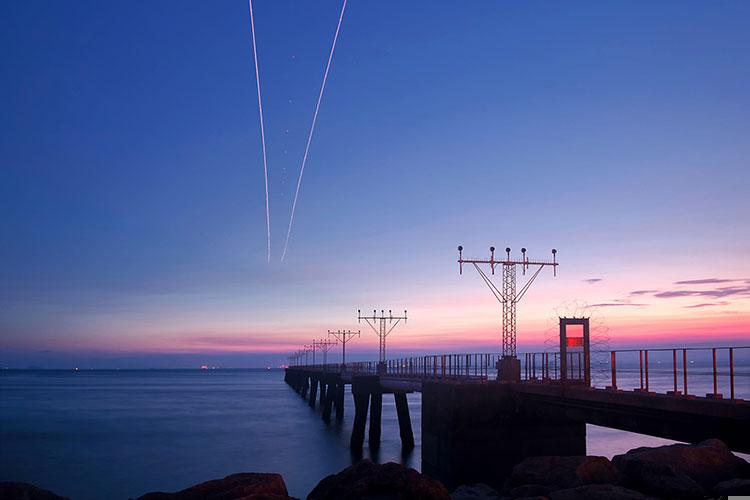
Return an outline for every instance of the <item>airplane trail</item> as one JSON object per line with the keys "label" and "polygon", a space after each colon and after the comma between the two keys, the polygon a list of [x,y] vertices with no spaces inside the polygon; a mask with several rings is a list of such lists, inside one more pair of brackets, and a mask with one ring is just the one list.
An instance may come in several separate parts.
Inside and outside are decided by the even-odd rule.
{"label": "airplane trail", "polygon": [[267,229],[267,262],[270,263],[271,253],[271,240],[270,217],[269,195],[268,172],[263,112],[260,81],[255,29],[254,22],[253,5],[252,0],[248,0],[249,6],[253,51],[257,91],[261,138],[262,142],[262,153],[264,170],[265,192],[266,223]]}
{"label": "airplane trail", "polygon": [[329,56],[326,67],[314,114],[303,157],[292,207],[289,224],[281,260],[283,262],[286,255],[290,238],[292,228],[302,179],[316,123],[329,72],[343,18],[348,0],[344,0]]}

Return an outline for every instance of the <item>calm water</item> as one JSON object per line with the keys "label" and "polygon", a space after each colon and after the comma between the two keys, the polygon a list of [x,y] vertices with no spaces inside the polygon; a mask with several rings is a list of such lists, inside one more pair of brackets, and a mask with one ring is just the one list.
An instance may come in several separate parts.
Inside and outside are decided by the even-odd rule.
{"label": "calm water", "polygon": [[[320,479],[349,465],[353,459],[348,448],[353,410],[351,396],[346,397],[345,422],[328,426],[283,381],[283,371],[213,370],[157,371],[0,371],[0,480],[28,481],[74,499],[129,498],[154,490],[173,491],[199,482],[242,471],[281,472],[292,495],[304,498]],[[378,461],[395,461],[420,469],[420,394],[410,394],[409,401],[417,448],[409,456],[402,456],[393,397],[384,396],[382,444],[379,455],[373,457],[366,448],[364,455]],[[637,446],[664,444],[666,440],[589,426],[588,453],[611,456]]]}

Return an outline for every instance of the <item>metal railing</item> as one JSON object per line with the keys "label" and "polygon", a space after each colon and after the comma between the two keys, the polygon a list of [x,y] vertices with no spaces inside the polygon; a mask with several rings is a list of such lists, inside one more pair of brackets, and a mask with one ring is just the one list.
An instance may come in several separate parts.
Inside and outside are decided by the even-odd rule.
{"label": "metal railing", "polygon": [[[724,399],[723,390],[727,390],[730,401],[750,397],[750,372],[738,371],[734,363],[738,355],[750,359],[750,346],[726,347],[694,348],[668,348],[617,350],[609,352],[609,383],[606,388],[612,390],[619,390],[623,387],[634,386],[633,390],[646,393],[663,392],[673,395],[690,395],[705,394],[707,398]],[[691,375],[696,388],[693,394],[689,390],[694,387],[689,382]],[[630,366],[618,367],[627,359],[630,358]],[[738,387],[738,377],[743,383]],[[637,370],[634,366],[637,355]]]}
{"label": "metal railing", "polygon": [[[658,392],[676,396],[704,396],[713,399],[724,399],[726,390],[730,400],[750,399],[750,346],[630,349],[591,352],[590,363],[592,386],[613,391],[627,389],[650,394]],[[462,353],[419,356],[387,360],[382,366],[378,361],[351,362],[346,364],[302,365],[290,368],[356,375],[378,375],[392,378],[487,381],[497,378],[496,366],[501,356],[496,353]],[[560,383],[560,352],[531,352],[519,354],[522,382]],[[567,352],[567,380],[577,382],[583,382],[585,366],[582,352]],[[737,369],[737,356],[742,358],[743,371]]]}

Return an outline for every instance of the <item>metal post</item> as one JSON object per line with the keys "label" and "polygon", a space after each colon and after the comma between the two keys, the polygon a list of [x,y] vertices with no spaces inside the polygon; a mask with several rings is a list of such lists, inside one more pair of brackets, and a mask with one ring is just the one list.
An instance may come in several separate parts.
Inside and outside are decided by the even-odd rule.
{"label": "metal post", "polygon": [[613,390],[617,390],[616,368],[616,353],[615,351],[611,351],[611,376],[612,382],[611,386]]}
{"label": "metal post", "polygon": [[718,393],[717,384],[717,369],[716,352],[716,348],[712,348],[713,368],[713,393],[715,397]]}
{"label": "metal post", "polygon": [[683,392],[686,397],[688,394],[688,386],[687,363],[687,350],[683,348]]}
{"label": "metal post", "polygon": [[675,396],[677,393],[677,360],[676,349],[673,349],[673,374],[674,390]]}
{"label": "metal post", "polygon": [[646,392],[649,392],[649,381],[648,364],[649,366],[648,359],[648,350],[646,350],[645,353],[645,388]]}
{"label": "metal post", "polygon": [[734,401],[734,365],[733,352],[733,348],[729,347],[729,354],[730,376],[730,399]]}
{"label": "metal post", "polygon": [[643,390],[643,351],[639,349],[639,364],[640,384],[640,389]]}
{"label": "metal post", "polygon": [[553,354],[554,358],[554,371],[557,378],[558,376],[558,357],[557,353],[555,353]]}

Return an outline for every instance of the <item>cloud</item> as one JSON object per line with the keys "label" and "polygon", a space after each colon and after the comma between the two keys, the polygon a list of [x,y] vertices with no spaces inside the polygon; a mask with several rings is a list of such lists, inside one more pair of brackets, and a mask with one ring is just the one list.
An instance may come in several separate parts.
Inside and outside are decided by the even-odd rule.
{"label": "cloud", "polygon": [[720,302],[706,303],[700,303],[692,305],[684,306],[686,308],[700,308],[707,307],[722,306],[730,304],[728,301],[718,301]]}
{"label": "cloud", "polygon": [[584,282],[590,284],[595,284],[600,282],[604,280],[601,278],[591,278],[582,280]]}
{"label": "cloud", "polygon": [[637,290],[630,292],[631,297],[632,296],[637,296],[655,293],[659,290],[655,290],[651,289],[652,290]]}
{"label": "cloud", "polygon": [[713,284],[717,284],[730,283],[732,282],[743,281],[736,279],[710,278],[706,278],[704,279],[700,279],[677,281],[673,284],[682,285],[690,285]]}
{"label": "cloud", "polygon": [[591,307],[645,307],[650,304],[640,303],[620,302],[614,301],[616,302],[609,302],[603,303],[591,304]]}
{"label": "cloud", "polygon": [[750,295],[750,286],[735,286],[731,287],[722,287],[711,290],[672,290],[655,293],[653,297],[662,298],[699,297],[720,298],[738,295]]}

